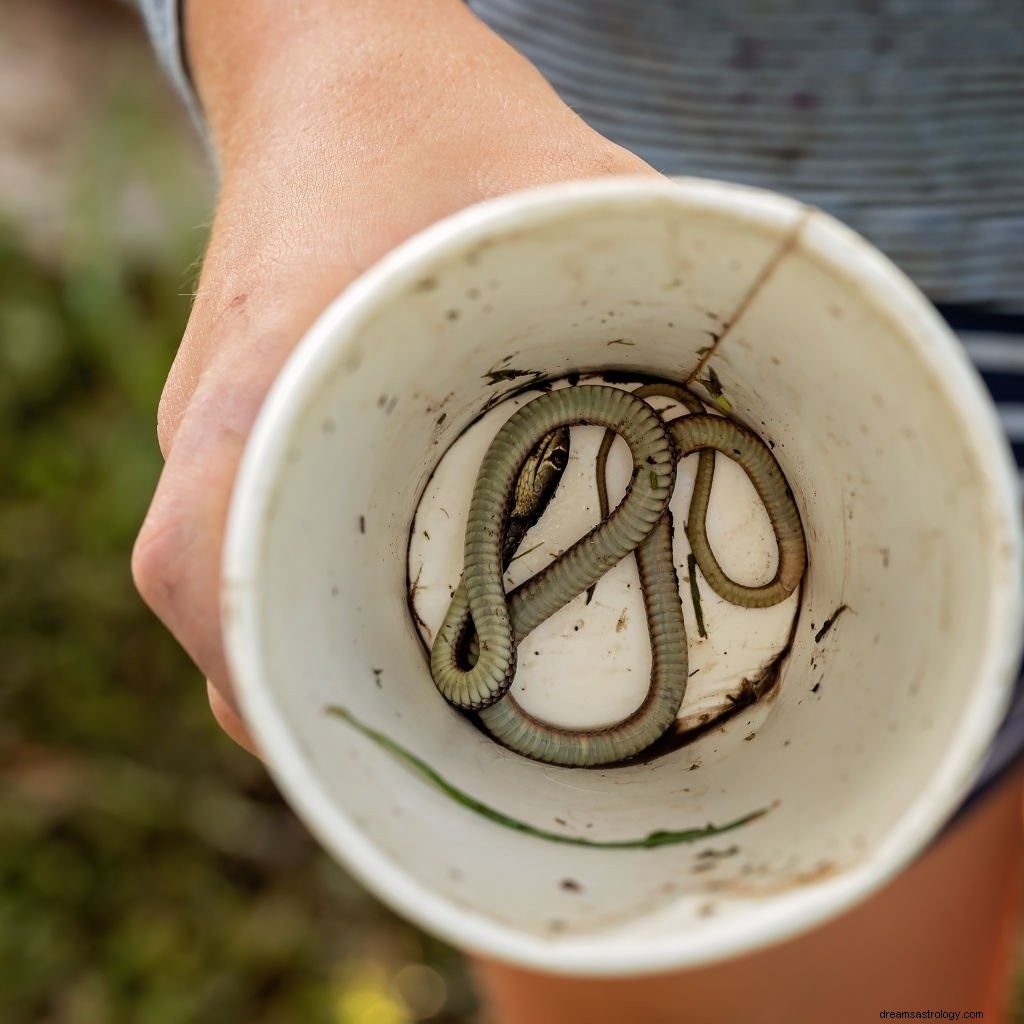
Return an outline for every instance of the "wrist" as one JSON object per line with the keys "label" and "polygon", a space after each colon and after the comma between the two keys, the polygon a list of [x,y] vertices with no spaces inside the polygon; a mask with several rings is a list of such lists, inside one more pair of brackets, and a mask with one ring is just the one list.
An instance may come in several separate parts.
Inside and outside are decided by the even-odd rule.
{"label": "wrist", "polygon": [[461,0],[343,0],[308,0],[294,5],[262,0],[194,0],[186,5],[186,41],[192,73],[224,174],[257,154],[261,159],[276,146],[291,152],[298,138],[307,147],[325,130],[357,147],[365,135],[380,137],[386,128],[396,141],[404,141],[401,128],[437,113],[438,106],[455,106],[459,93],[509,73],[532,76],[550,90],[530,65],[481,23]]}

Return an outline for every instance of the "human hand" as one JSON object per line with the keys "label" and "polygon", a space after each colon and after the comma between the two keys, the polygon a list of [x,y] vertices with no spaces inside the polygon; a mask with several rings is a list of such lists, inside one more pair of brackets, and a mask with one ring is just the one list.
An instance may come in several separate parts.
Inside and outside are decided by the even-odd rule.
{"label": "human hand", "polygon": [[551,182],[616,174],[655,174],[648,165],[591,130],[559,98],[532,66],[474,17],[460,0],[441,0],[412,4],[398,0],[311,0],[295,5],[204,0],[187,6],[189,54],[222,177],[217,208],[193,309],[160,402],[157,433],[166,464],[133,552],[132,570],[138,590],[207,677],[212,713],[231,738],[255,753],[255,745],[238,715],[222,644],[219,599],[221,551],[228,506],[243,446],[268,389],[297,341],[324,307],[357,275],[410,235],[464,206],[506,192]]}

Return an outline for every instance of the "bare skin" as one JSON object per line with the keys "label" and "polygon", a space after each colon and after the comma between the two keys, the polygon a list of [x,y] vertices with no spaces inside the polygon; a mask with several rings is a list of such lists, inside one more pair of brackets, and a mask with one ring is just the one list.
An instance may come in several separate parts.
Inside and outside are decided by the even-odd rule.
{"label": "bare skin", "polygon": [[[205,0],[185,4],[188,53],[222,178],[216,214],[190,320],[159,405],[158,434],[166,464],[132,557],[138,590],[206,675],[212,711],[229,736],[257,752],[237,712],[222,646],[218,588],[222,540],[229,499],[246,438],[269,387],[297,341],[327,303],[380,256],[428,224],[473,202],[527,186],[613,174],[655,174],[646,164],[594,132],[566,107],[532,66],[478,21],[460,0],[300,0],[286,4],[262,0]],[[634,981],[584,983],[544,978],[489,964],[479,974],[500,1024],[581,1019],[622,1022],[774,1020],[765,1008],[789,1006],[788,1021],[867,1020],[836,1005],[835,991],[849,991],[862,1008],[918,1009],[949,994],[963,1008],[996,1009],[1006,982],[1020,853],[1020,781],[1018,776],[870,904],[872,929],[855,912],[801,942],[705,971]],[[915,1001],[886,1007],[896,997]]]}

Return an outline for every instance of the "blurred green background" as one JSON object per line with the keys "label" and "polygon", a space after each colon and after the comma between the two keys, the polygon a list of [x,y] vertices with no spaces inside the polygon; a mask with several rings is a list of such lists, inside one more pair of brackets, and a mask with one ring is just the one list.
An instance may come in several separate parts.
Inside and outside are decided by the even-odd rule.
{"label": "blurred green background", "polygon": [[0,2],[0,530],[0,1022],[219,1024],[464,1022],[477,1019],[461,957],[392,916],[328,860],[284,805],[260,765],[220,734],[208,711],[203,680],[133,592],[128,555],[162,465],[155,438],[155,404],[186,319],[211,203],[211,178],[196,139],[155,65],[129,5],[91,0],[20,3]]}
{"label": "blurred green background", "polygon": [[[185,321],[212,202],[211,178],[195,136],[154,64],[132,9],[114,0],[0,0],[0,536],[0,1023],[5,1024],[279,1024],[469,1023],[480,1019],[461,956],[394,917],[322,854],[280,799],[261,766],[220,734],[207,709],[203,680],[136,596],[129,575],[129,552],[160,470],[154,408]],[[1024,1023],[1022,988],[1013,1020]]]}

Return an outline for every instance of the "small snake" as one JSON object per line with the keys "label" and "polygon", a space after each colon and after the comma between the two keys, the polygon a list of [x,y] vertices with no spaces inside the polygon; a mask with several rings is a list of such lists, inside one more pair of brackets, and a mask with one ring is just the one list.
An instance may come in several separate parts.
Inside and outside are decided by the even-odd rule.
{"label": "small snake", "polygon": [[[456,706],[477,711],[485,727],[505,746],[533,759],[566,766],[587,766],[623,760],[648,747],[672,724],[682,703],[688,675],[687,641],[672,552],[672,521],[669,509],[677,460],[698,451],[703,453],[686,528],[698,564],[712,588],[731,603],[759,608],[780,602],[797,587],[806,566],[806,549],[798,512],[786,480],[769,449],[753,432],[728,419],[703,413],[693,396],[670,385],[653,385],[632,393],[608,386],[586,385],[550,392],[521,407],[499,431],[484,458],[472,496],[466,532],[463,575],[431,650],[431,674],[440,692]],[[567,729],[551,725],[527,713],[508,692],[515,674],[517,645],[542,622],[597,581],[631,551],[636,554],[652,647],[651,684],[643,703],[620,723],[595,729]],[[529,527],[542,512],[567,461],[569,425],[596,424],[624,437],[633,458],[633,473],[624,500],[609,514],[603,479],[606,445],[598,459],[602,522],[541,571],[506,596],[501,575]],[[744,587],[728,578],[709,549],[705,523],[714,459],[711,449],[721,451],[744,468],[767,510],[778,548],[778,566],[774,579],[761,587]],[[667,424],[642,398],[657,393],[680,399],[692,412]]]}

